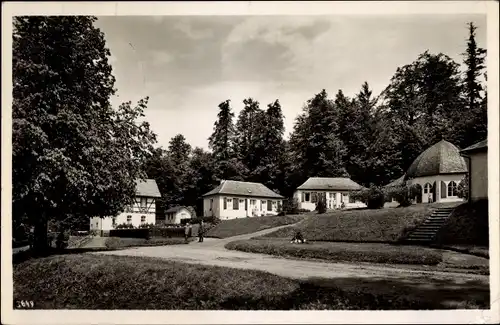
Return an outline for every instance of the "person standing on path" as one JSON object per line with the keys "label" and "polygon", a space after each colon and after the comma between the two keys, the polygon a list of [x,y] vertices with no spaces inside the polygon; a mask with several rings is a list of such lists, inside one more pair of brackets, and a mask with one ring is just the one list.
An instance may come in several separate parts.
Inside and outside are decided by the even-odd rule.
{"label": "person standing on path", "polygon": [[203,242],[204,230],[204,224],[203,220],[201,220],[199,226],[198,232],[199,242]]}
{"label": "person standing on path", "polygon": [[185,225],[185,242],[187,243],[189,238],[190,232],[190,224],[188,221]]}

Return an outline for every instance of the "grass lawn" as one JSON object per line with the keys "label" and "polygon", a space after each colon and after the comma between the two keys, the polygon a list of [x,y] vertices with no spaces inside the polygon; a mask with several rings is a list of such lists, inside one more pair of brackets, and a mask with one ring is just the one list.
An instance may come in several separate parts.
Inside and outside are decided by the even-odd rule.
{"label": "grass lawn", "polygon": [[472,203],[464,203],[458,206],[453,212],[439,233],[437,239],[438,243],[445,245],[467,245],[489,247],[489,235],[488,200],[482,200]]}
{"label": "grass lawn", "polygon": [[[53,256],[25,261],[14,265],[13,274],[14,290],[13,299],[34,300],[36,309],[109,309],[218,310],[296,310],[332,309],[336,310],[421,309],[472,308],[489,308],[489,287],[476,281],[464,284],[460,290],[445,282],[437,286],[429,286],[425,279],[402,283],[380,278],[354,279],[317,280],[305,282],[284,278],[265,272],[186,264],[151,258],[79,254]],[[450,304],[449,300],[455,300],[455,304]]]}
{"label": "grass lawn", "polygon": [[258,217],[242,218],[222,221],[207,232],[206,236],[208,237],[225,238],[245,234],[251,233],[266,229],[295,223],[303,219],[305,215],[291,215],[289,216],[268,216]]}
{"label": "grass lawn", "polygon": [[258,253],[269,254],[284,257],[319,259],[330,261],[357,262],[400,264],[436,265],[442,262],[442,253],[437,250],[415,246],[409,246],[393,245],[378,243],[353,243],[331,242],[312,242],[305,244],[291,244],[289,240],[281,239],[252,239],[248,240],[241,240],[228,243],[225,247],[228,249],[254,253]]}
{"label": "grass lawn", "polygon": [[320,241],[370,242],[396,242],[421,223],[432,213],[433,209],[443,205],[431,204],[419,204],[408,207],[404,207],[376,209],[367,209],[340,211],[331,212],[310,217],[298,226],[287,227],[261,237],[265,238],[292,238],[296,231],[299,229],[307,240]]}
{"label": "grass lawn", "polygon": [[[144,246],[157,246],[172,245],[187,244],[184,238],[172,238],[154,237],[147,240],[140,238],[128,238],[110,237],[105,240],[105,247],[111,249],[116,249],[129,247]],[[190,237],[189,241],[193,241],[195,239]]]}

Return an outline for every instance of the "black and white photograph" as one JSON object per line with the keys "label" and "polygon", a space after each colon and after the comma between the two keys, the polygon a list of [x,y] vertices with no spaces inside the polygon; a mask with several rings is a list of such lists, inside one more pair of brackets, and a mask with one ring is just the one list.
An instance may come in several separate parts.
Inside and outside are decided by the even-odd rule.
{"label": "black and white photograph", "polygon": [[[88,3],[88,8],[77,13],[69,1],[46,10],[41,2],[25,13],[15,10],[3,19],[2,68],[2,309],[18,315],[2,319],[2,324],[50,324],[52,319],[28,318],[38,311],[95,311],[94,323],[100,323],[99,313],[131,311],[300,311],[304,312],[325,311],[413,311],[474,312],[439,322],[495,323],[499,321],[498,188],[498,161],[498,30],[498,1],[433,2],[420,3],[427,10],[418,11],[417,3],[379,2],[388,9],[370,11],[378,2],[314,2],[290,2],[202,3],[191,2],[139,3],[107,3]],[[359,317],[356,322],[375,322],[375,312]],[[189,323],[206,323],[207,319],[192,313]],[[427,322],[413,314],[398,322]],[[186,322],[162,315],[156,322]],[[250,322],[233,314],[231,323]],[[341,10],[358,3],[359,12]],[[67,322],[88,322],[73,315]],[[332,313],[335,322],[350,323]],[[277,316],[273,322],[287,322]]]}

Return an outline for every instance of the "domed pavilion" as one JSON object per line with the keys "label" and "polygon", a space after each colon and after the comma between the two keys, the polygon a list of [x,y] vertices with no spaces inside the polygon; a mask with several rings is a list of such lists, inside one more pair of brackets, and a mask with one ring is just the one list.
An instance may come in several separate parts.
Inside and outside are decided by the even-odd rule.
{"label": "domed pavilion", "polygon": [[414,161],[408,169],[404,177],[404,179],[408,185],[412,185],[416,184],[421,190],[422,195],[416,198],[417,203],[446,202],[463,201],[458,196],[458,185],[467,173],[467,165],[458,148],[448,141],[441,140],[420,154]]}

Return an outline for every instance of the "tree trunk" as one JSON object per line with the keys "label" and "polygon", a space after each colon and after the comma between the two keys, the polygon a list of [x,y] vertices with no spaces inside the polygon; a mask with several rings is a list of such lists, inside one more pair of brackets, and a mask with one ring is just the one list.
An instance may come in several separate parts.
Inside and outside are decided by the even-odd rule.
{"label": "tree trunk", "polygon": [[33,249],[35,254],[40,255],[45,255],[49,251],[48,234],[48,222],[47,217],[43,214],[41,214],[38,219],[36,219],[34,230]]}

